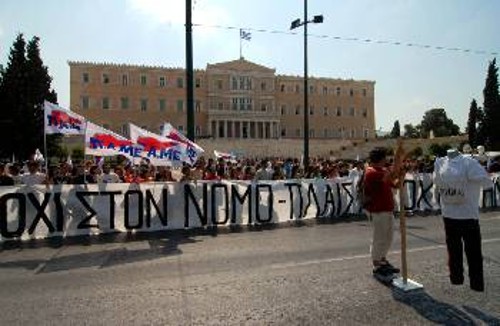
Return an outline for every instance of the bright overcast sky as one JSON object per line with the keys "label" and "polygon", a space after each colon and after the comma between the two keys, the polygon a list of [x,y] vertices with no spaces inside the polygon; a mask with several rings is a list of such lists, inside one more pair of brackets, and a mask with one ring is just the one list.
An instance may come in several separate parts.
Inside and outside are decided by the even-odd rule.
{"label": "bright overcast sky", "polygon": [[[375,107],[377,128],[390,131],[395,120],[399,120],[402,126],[407,123],[419,124],[426,109],[444,107],[449,116],[463,129],[466,123],[470,103],[473,97],[482,105],[482,95],[488,63],[500,49],[498,33],[500,29],[500,1],[494,0],[309,0],[309,16],[323,14],[324,24],[309,25],[309,34],[329,37],[309,36],[309,75],[321,77],[370,80],[375,81]],[[170,66],[185,66],[184,0],[1,0],[0,5],[0,64],[6,65],[10,48],[18,32],[22,32],[27,40],[35,35],[41,38],[42,59],[49,69],[61,105],[67,107],[69,103],[69,73],[68,60]],[[303,42],[302,29],[297,36],[273,31],[288,32],[291,20],[303,17],[303,0],[194,0],[193,23],[202,24],[193,29],[194,67],[204,69],[207,64],[237,59],[239,55],[239,31],[235,29],[208,27],[215,25],[267,30],[260,32],[253,30],[251,42],[244,42],[243,54],[246,59],[276,69],[278,74],[303,75]],[[428,48],[394,44],[394,42],[408,43],[433,46]],[[470,49],[470,52],[434,48],[440,46],[446,48]],[[365,39],[393,42],[390,44],[360,41]],[[356,42],[348,38],[360,38]]]}

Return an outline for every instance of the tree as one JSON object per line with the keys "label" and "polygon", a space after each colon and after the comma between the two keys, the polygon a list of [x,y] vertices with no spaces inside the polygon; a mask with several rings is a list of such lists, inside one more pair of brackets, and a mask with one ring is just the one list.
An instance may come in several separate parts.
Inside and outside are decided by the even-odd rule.
{"label": "tree", "polygon": [[420,130],[419,132],[420,127],[419,125],[415,126],[414,126],[411,124],[408,124],[404,125],[404,137],[409,138],[420,138]]}
{"label": "tree", "polygon": [[393,128],[390,134],[390,138],[399,138],[401,135],[400,125],[399,120],[396,120],[394,123]]}
{"label": "tree", "polygon": [[479,108],[477,107],[477,103],[475,99],[473,99],[470,105],[470,106],[467,125],[467,131],[469,143],[472,147],[476,147],[478,145],[477,140],[477,128],[479,112]]}
{"label": "tree", "polygon": [[[43,103],[45,99],[57,103],[57,95],[51,88],[52,79],[48,74],[48,70],[40,57],[39,38],[34,36],[27,45],[21,32],[16,38],[10,51],[8,63],[1,73],[0,94],[0,155],[5,158],[14,155],[18,159],[27,159],[35,152],[36,148],[43,150]],[[51,137],[52,140],[58,137]]]}
{"label": "tree", "polygon": [[498,69],[496,66],[496,58],[490,62],[488,69],[485,85],[483,92],[484,99],[483,106],[484,115],[480,125],[481,131],[484,135],[484,145],[491,149],[495,148],[496,149],[500,148],[500,133],[496,130],[500,123],[500,98],[498,86]]}
{"label": "tree", "polygon": [[447,152],[447,150],[451,148],[452,147],[448,144],[442,144],[434,143],[429,146],[428,150],[430,154],[435,156],[438,157],[442,157],[446,156]]}
{"label": "tree", "polygon": [[431,129],[436,137],[444,137],[449,136],[458,135],[460,131],[459,127],[450,119],[447,116],[444,108],[434,108],[430,110],[425,112],[423,119],[421,123],[421,136],[425,137],[429,137]]}

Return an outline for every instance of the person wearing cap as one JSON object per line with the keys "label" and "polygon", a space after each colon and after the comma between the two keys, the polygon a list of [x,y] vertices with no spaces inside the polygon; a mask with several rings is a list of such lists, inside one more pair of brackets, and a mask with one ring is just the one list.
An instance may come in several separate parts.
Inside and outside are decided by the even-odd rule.
{"label": "person wearing cap", "polygon": [[364,207],[372,221],[373,231],[371,250],[371,255],[373,266],[373,273],[378,275],[387,276],[395,273],[399,273],[399,269],[390,264],[387,259],[387,255],[393,240],[393,222],[394,218],[393,213],[395,207],[393,193],[393,188],[396,188],[402,175],[397,167],[387,168],[387,154],[386,149],[380,147],[372,150],[369,154],[369,165],[366,169],[362,183],[363,191],[363,195],[365,199]]}

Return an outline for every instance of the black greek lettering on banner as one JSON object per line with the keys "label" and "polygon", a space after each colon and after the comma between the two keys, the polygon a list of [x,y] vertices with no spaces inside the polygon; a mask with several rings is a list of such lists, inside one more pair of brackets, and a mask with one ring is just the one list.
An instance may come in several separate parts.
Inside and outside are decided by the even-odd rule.
{"label": "black greek lettering on banner", "polygon": [[433,183],[431,182],[428,187],[425,187],[424,184],[423,180],[419,180],[419,184],[420,186],[421,192],[416,205],[416,206],[419,210],[421,206],[421,203],[422,199],[425,203],[427,205],[431,208],[433,207],[431,203],[429,202],[427,194],[430,193],[430,190],[433,189]]}
{"label": "black greek lettering on banner", "polygon": [[309,183],[308,187],[307,196],[308,201],[305,207],[304,214],[304,216],[307,216],[307,212],[309,207],[310,207],[312,202],[311,199],[311,195],[313,196],[314,202],[316,206],[316,217],[319,217],[320,215],[320,207],[317,195],[313,183]]}
{"label": "black greek lettering on banner", "polygon": [[203,207],[203,211],[200,209],[197,198],[193,192],[193,188],[187,182],[184,186],[184,203],[185,221],[184,225],[187,229],[189,226],[189,220],[190,212],[189,207],[190,201],[195,208],[199,219],[202,225],[202,226],[206,226],[208,222],[207,213],[208,200],[207,199],[208,195],[207,194],[207,183],[203,183],[203,197],[202,201]]}
{"label": "black greek lettering on banner", "polygon": [[[213,183],[211,186],[211,220],[213,225],[222,225],[226,224],[229,219],[229,197],[227,185],[222,183]],[[217,200],[218,196],[217,195],[217,189],[222,189],[224,197],[223,199],[224,209],[225,218],[221,221],[218,220]]]}
{"label": "black greek lettering on banner", "polygon": [[46,213],[45,214],[45,209],[48,205],[51,195],[51,193],[45,193],[44,198],[41,205],[38,201],[36,197],[33,193],[28,193],[27,196],[31,202],[33,206],[37,212],[30,227],[29,226],[28,232],[30,235],[34,233],[34,231],[38,224],[40,220],[43,220],[48,229],[50,233],[54,233],[55,229]]}
{"label": "black greek lettering on banner", "polygon": [[297,188],[298,190],[299,196],[298,194],[299,202],[299,213],[298,218],[302,218],[303,208],[302,187],[301,183],[297,183],[293,182],[295,183],[286,183],[284,184],[288,189],[290,196],[290,220],[294,219],[294,199],[293,188]]}
{"label": "black greek lettering on banner", "polygon": [[[0,197],[0,229],[2,237],[7,238],[11,238],[20,237],[23,233],[25,229],[26,225],[26,199],[24,194],[20,193],[8,193]],[[8,231],[8,201],[17,201],[18,209],[18,213],[16,221],[17,222],[17,226],[16,230],[12,231]]]}
{"label": "black greek lettering on banner", "polygon": [[[323,210],[321,211],[320,216],[325,217],[331,218],[335,215],[336,207],[334,195],[332,188],[329,184],[326,184],[325,201]],[[330,212],[327,216],[326,214],[328,210]]]}
{"label": "black greek lettering on banner", "polygon": [[232,184],[231,187],[231,224],[236,224],[236,214],[237,216],[236,207],[236,202],[243,206],[246,199],[248,199],[248,224],[251,224],[253,219],[252,216],[252,185],[248,185],[245,192],[240,196],[236,185]]}
{"label": "black greek lettering on banner", "polygon": [[168,189],[163,188],[162,191],[161,201],[162,205],[163,213],[159,206],[159,203],[155,203],[154,196],[150,189],[146,189],[146,225],[148,228],[151,227],[151,215],[152,217],[151,211],[152,205],[155,209],[156,213],[160,221],[163,226],[168,226]]}
{"label": "black greek lettering on banner", "polygon": [[55,194],[54,192],[54,202],[56,213],[56,229],[58,232],[62,232],[64,227],[64,217],[63,208],[61,200],[61,194],[60,192],[56,192]]}
{"label": "black greek lettering on banner", "polygon": [[98,228],[98,224],[92,224],[88,223],[93,217],[97,215],[97,213],[86,200],[85,197],[92,196],[98,196],[100,192],[96,192],[76,191],[76,196],[80,202],[87,210],[87,211],[91,214],[86,217],[77,225],[77,229],[81,229]]}
{"label": "black greek lettering on banner", "polygon": [[[255,200],[256,208],[256,221],[259,223],[269,223],[272,221],[273,215],[273,203],[274,199],[272,186],[268,184],[257,184],[256,187],[256,202]],[[268,193],[267,212],[268,214],[267,219],[262,219],[260,215],[260,202],[261,198],[260,193],[261,193],[261,189],[267,189]]]}
{"label": "black greek lettering on banner", "polygon": [[[141,190],[127,190],[124,195],[124,225],[127,230],[140,229],[143,227],[143,217],[144,213],[143,206],[143,194]],[[138,196],[137,197],[137,224],[132,226],[130,219],[130,197],[134,195]]]}
{"label": "black greek lettering on banner", "polygon": [[[353,186],[353,182],[344,182],[340,184],[338,184],[339,188],[338,189],[340,190],[340,186],[343,188],[346,193],[348,198],[349,198],[345,209],[340,215],[342,216],[347,214],[352,206],[354,201],[354,197],[353,197],[351,192],[348,188],[348,185],[351,190]],[[340,191],[337,193],[339,194],[339,198],[341,198],[340,193]],[[341,206],[343,205],[339,205],[339,209]]]}

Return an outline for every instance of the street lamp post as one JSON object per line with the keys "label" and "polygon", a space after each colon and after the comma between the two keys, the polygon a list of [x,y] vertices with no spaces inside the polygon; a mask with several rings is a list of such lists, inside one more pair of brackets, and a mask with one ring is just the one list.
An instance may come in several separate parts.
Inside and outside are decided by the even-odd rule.
{"label": "street lamp post", "polygon": [[307,169],[309,165],[309,117],[308,94],[308,59],[307,36],[307,27],[308,23],[323,23],[323,15],[318,15],[314,16],[312,20],[308,20],[307,1],[308,0],[304,0],[304,20],[297,19],[292,22],[290,29],[292,30],[301,26],[304,26],[304,156],[303,161],[305,169]]}

